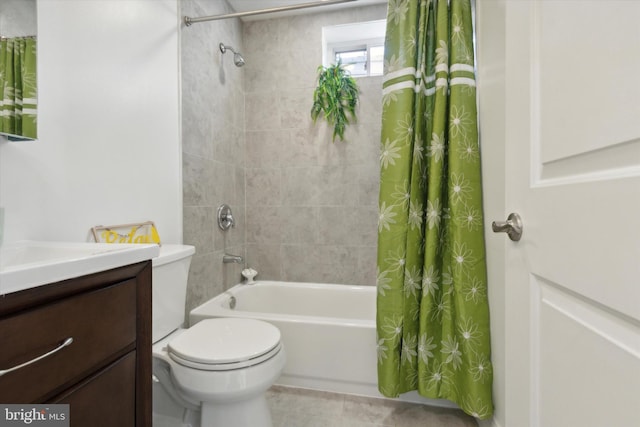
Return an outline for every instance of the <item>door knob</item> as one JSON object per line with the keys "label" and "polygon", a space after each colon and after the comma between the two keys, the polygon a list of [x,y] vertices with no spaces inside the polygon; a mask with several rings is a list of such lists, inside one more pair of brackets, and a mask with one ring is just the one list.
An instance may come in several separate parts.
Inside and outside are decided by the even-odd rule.
{"label": "door knob", "polygon": [[521,218],[518,213],[510,213],[506,222],[498,221],[494,221],[492,224],[492,230],[497,233],[500,232],[506,232],[509,237],[512,241],[519,241],[521,238],[523,230],[523,226]]}

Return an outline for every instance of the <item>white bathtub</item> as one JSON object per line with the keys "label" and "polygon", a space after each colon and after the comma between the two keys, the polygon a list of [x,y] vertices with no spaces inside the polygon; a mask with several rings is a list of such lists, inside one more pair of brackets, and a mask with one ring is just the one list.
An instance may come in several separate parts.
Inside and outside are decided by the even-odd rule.
{"label": "white bathtub", "polygon": [[[375,313],[376,307],[376,288],[372,286],[354,286],[306,283],[261,281],[251,285],[239,284],[191,311],[190,324],[212,317],[239,317],[260,319],[270,322],[280,329],[287,357],[287,363],[277,384],[343,393],[380,397],[377,386]],[[414,392],[403,394],[402,400],[438,406],[456,407],[454,403],[444,400],[425,399]],[[235,298],[235,309],[230,303]]]}

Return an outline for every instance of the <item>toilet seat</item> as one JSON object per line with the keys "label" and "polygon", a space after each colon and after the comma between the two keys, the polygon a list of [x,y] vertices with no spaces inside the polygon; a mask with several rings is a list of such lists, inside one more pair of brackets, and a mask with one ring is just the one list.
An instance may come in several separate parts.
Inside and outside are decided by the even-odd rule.
{"label": "toilet seat", "polygon": [[214,318],[201,321],[170,341],[167,346],[167,351],[172,360],[181,365],[199,370],[216,371],[224,371],[243,368],[261,363],[271,358],[281,350],[280,335],[279,329],[268,323],[260,320],[240,318]]}

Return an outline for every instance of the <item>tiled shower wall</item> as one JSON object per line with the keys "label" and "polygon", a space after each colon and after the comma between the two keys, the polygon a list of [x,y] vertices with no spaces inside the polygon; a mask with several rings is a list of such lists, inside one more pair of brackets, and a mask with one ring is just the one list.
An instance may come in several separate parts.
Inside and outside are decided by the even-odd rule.
{"label": "tiled shower wall", "polygon": [[[182,111],[183,213],[184,244],[196,245],[196,253],[192,260],[189,278],[187,301],[187,311],[216,295],[239,280],[242,266],[238,264],[222,264],[222,257],[225,252],[244,256],[245,229],[244,157],[245,149],[244,124],[244,71],[233,64],[233,54],[229,52],[223,56],[218,47],[220,42],[242,49],[242,24],[236,19],[201,23],[182,28],[181,35]],[[181,14],[189,16],[206,16],[232,12],[225,0],[181,0]],[[223,203],[231,205],[237,226],[224,234],[217,226],[216,210]]]}
{"label": "tiled shower wall", "polygon": [[382,19],[386,18],[386,4],[334,12],[325,12],[245,23],[243,27],[245,66],[245,86],[247,258],[249,265],[259,271],[259,279],[331,283],[374,285],[376,268],[377,210],[381,113],[381,77],[357,78],[361,93],[358,122],[347,129],[345,142],[331,142],[331,130],[320,119],[315,126],[309,118],[318,67],[322,62],[321,36],[323,26]]}
{"label": "tiled shower wall", "polygon": [[[358,122],[347,129],[345,142],[331,142],[331,130],[321,121],[314,125],[309,116],[318,68],[322,61],[321,36],[322,26],[385,19],[386,4],[334,12],[323,12],[283,18],[244,22],[234,19],[195,24],[181,31],[184,224],[184,243],[197,246],[189,277],[187,311],[240,281],[242,265],[221,263],[225,252],[246,256],[247,265],[259,271],[258,279],[374,285],[377,229],[378,164],[381,115],[381,77],[361,78],[357,80],[361,90]],[[231,11],[226,2],[218,0],[181,0],[182,14],[190,16],[216,15]],[[231,204],[237,226],[224,234],[218,229],[215,218],[217,207],[223,203]],[[241,68],[234,67],[231,53],[221,55],[217,47],[220,42],[234,46],[242,52],[247,64]]]}

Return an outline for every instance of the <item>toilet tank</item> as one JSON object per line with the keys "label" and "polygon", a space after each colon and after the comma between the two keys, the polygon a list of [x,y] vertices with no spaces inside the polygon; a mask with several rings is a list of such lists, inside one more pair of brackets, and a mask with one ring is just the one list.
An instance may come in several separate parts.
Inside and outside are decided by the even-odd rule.
{"label": "toilet tank", "polygon": [[152,259],[152,342],[156,342],[183,325],[185,316],[186,297],[188,274],[192,256],[195,252],[195,247],[186,245],[164,244],[160,248],[159,256]]}

